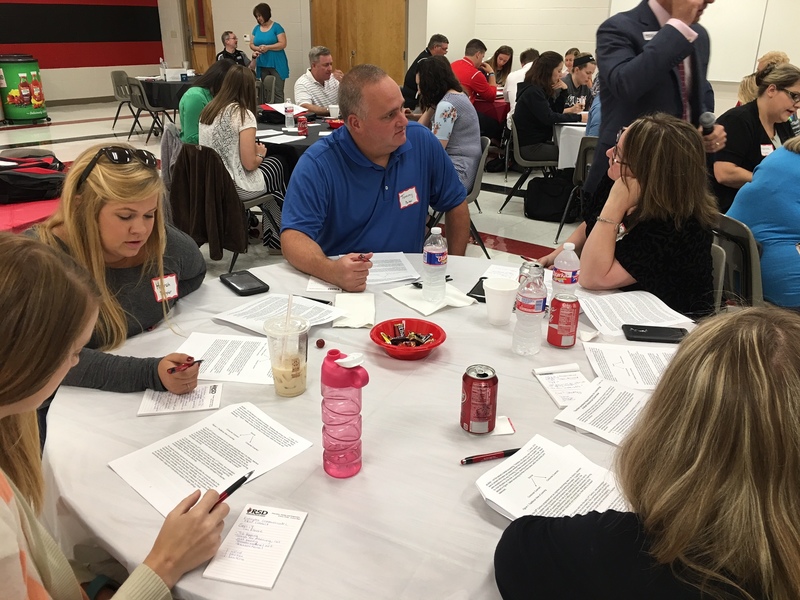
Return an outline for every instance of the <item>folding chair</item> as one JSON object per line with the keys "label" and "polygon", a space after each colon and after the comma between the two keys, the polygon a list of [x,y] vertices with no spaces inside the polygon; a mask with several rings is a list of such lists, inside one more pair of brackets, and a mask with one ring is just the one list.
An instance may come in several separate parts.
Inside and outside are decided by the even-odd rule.
{"label": "folding chair", "polygon": [[[482,155],[479,162],[475,180],[471,189],[465,200],[469,204],[474,202],[478,207],[477,198],[480,192],[485,163],[487,158],[490,141],[488,137],[482,135],[481,140]],[[470,219],[470,232],[472,236],[483,251],[487,258],[491,258],[480,235],[471,218]],[[439,212],[434,215],[431,227],[436,227],[443,216],[443,212]]]}
{"label": "folding chair", "polygon": [[598,142],[598,137],[592,136],[587,136],[582,139],[580,145],[573,178],[573,183],[574,187],[570,194],[561,219],[555,238],[554,243],[558,245],[558,239],[565,223],[570,208],[573,201],[576,196],[582,200],[582,188],[590,169]]}
{"label": "folding chair", "polygon": [[115,70],[111,72],[112,84],[115,98],[119,103],[112,126],[114,130],[120,111],[123,105],[127,105],[134,118],[134,125],[139,125],[140,129],[143,129],[139,123],[137,116],[131,105],[130,92],[127,73],[121,70]]}
{"label": "folding chair", "polygon": [[549,169],[556,169],[558,166],[558,161],[533,161],[525,159],[520,155],[520,148],[517,130],[515,122],[512,119],[512,129],[511,127],[514,159],[517,164],[525,169],[525,170],[519,178],[506,198],[498,213],[502,213],[502,211],[513,196],[529,177],[534,168],[542,169],[543,174]]}
{"label": "folding chair", "polygon": [[[147,136],[145,144],[149,142],[151,135],[157,136],[163,131],[164,127],[162,122],[158,115],[162,112],[170,122],[174,122],[166,109],[162,107],[155,107],[151,105],[141,82],[134,78],[128,77],[128,83],[130,91],[131,103],[137,110],[135,117],[136,119],[144,111],[148,112],[153,120]],[[129,133],[128,140],[133,133],[136,124],[135,122]]]}

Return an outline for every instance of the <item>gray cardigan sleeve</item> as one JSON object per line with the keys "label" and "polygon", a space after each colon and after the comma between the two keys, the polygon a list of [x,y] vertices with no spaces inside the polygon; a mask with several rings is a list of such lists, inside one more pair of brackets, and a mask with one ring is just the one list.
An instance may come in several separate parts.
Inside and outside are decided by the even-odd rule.
{"label": "gray cardigan sleeve", "polygon": [[159,357],[145,358],[112,355],[102,351],[88,348],[82,348],[79,363],[69,371],[63,382],[64,385],[97,389],[113,392],[123,393],[141,391],[148,389],[162,391],[166,390],[159,378],[158,371]]}

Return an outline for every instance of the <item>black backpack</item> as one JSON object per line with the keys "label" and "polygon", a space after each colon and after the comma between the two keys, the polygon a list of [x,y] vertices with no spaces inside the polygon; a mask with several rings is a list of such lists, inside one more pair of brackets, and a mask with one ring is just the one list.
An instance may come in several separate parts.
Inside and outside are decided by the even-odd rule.
{"label": "black backpack", "polygon": [[[574,186],[571,180],[560,176],[553,176],[549,174],[543,177],[536,177],[531,179],[528,184],[524,199],[524,214],[526,218],[551,222],[560,222],[569,198]],[[574,198],[565,222],[572,223],[579,219],[580,213],[580,202]]]}
{"label": "black backpack", "polygon": [[0,156],[0,204],[12,204],[59,198],[65,176],[65,165],[53,155],[30,157],[12,157]]}

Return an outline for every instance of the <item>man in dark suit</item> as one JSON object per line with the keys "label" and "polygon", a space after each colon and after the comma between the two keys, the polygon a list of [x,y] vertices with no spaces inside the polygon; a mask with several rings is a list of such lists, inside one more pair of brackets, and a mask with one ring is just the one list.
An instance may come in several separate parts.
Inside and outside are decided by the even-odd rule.
{"label": "man in dark suit", "polygon": [[[709,34],[698,22],[706,6],[715,0],[644,0],[631,11],[616,14],[602,24],[597,33],[597,58],[600,75],[600,93],[603,106],[597,157],[585,187],[586,192],[593,193],[607,167],[602,159],[609,148],[614,146],[618,131],[640,116],[655,112],[663,112],[688,120],[698,127],[700,114],[714,109],[713,91],[706,77],[709,55]],[[724,141],[721,127],[706,142],[707,150],[713,150]],[[684,98],[688,105],[684,111]]]}
{"label": "man in dark suit", "polygon": [[[708,33],[698,22],[705,8],[716,0],[643,0],[634,9],[611,16],[599,28],[597,34],[597,61],[600,80],[600,95],[602,106],[599,141],[590,172],[584,185],[585,198],[583,216],[585,220],[568,239],[580,250],[586,239],[586,224],[599,214],[609,190],[607,150],[615,145],[619,130],[641,116],[656,112],[663,112],[685,119],[698,127],[700,114],[714,109],[713,91],[706,77],[710,51]],[[725,130],[717,124],[712,133],[704,137],[706,152],[715,152],[725,146]],[[557,251],[541,259],[547,265],[552,264]]]}

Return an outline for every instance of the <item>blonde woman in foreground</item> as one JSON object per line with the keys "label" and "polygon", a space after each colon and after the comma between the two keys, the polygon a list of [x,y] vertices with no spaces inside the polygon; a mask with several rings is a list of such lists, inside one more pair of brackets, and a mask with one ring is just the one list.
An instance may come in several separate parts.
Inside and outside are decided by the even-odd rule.
{"label": "blonde woman in foreground", "polygon": [[630,505],[631,512],[610,511],[563,518],[523,517],[513,522],[504,533],[495,553],[496,584],[505,600],[541,598],[611,600],[697,600],[701,599],[794,600],[800,597],[800,355],[800,314],[776,308],[754,308],[707,319],[683,341],[654,393],[616,455],[616,469],[619,485]]}
{"label": "blonde woman in foreground", "polygon": [[93,333],[102,299],[95,283],[87,273],[65,254],[27,237],[1,233],[0,241],[0,313],[4,316],[0,327],[0,577],[3,598],[71,600],[81,600],[87,597],[81,585],[88,591],[90,599],[168,600],[172,598],[169,589],[186,573],[212,557],[220,545],[223,520],[230,510],[226,504],[214,505],[220,495],[210,490],[201,499],[199,490],[186,498],[168,515],[151,551],[121,587],[103,578],[100,585],[91,583],[91,574],[77,575],[64,555],[36,517],[42,508],[44,492],[36,413],[37,407],[55,391],[68,371],[78,362],[81,351]]}

